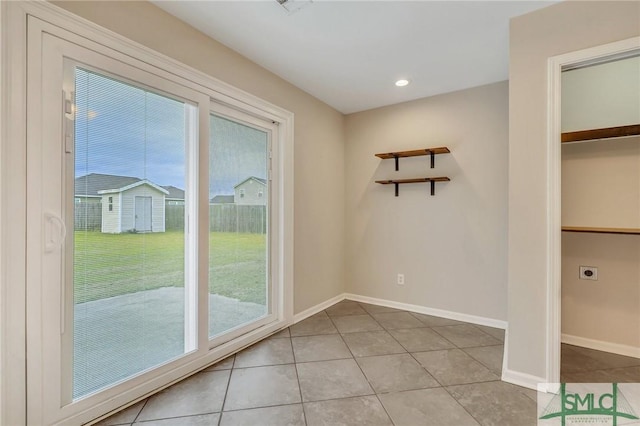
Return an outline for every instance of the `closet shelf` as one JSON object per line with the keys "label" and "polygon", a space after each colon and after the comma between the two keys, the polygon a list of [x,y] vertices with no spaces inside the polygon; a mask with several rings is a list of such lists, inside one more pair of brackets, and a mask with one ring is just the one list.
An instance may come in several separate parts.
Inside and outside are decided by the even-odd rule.
{"label": "closet shelf", "polygon": [[563,226],[561,231],[568,232],[596,233],[619,234],[636,234],[640,235],[640,228],[616,228],[594,227],[568,227]]}
{"label": "closet shelf", "polygon": [[396,179],[394,180],[378,180],[374,182],[385,185],[391,184],[395,184],[395,197],[399,196],[399,184],[421,183],[430,182],[431,192],[431,196],[435,195],[435,182],[443,182],[450,181],[450,177],[426,177],[424,178]]}
{"label": "closet shelf", "polygon": [[395,159],[395,171],[399,170],[399,158],[422,156],[427,156],[428,154],[431,158],[431,168],[435,168],[435,155],[442,154],[450,153],[450,150],[446,147],[437,147],[435,148],[428,148],[415,150],[384,153],[378,153],[374,155],[377,157],[383,159]]}
{"label": "closet shelf", "polygon": [[562,133],[561,138],[561,143],[584,141],[601,139],[622,137],[640,135],[640,124],[634,124],[636,125],[631,125],[594,129]]}

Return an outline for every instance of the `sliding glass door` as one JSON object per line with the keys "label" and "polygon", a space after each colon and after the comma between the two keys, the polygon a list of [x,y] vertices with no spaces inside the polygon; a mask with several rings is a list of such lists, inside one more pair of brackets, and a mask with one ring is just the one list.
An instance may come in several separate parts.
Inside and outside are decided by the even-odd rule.
{"label": "sliding glass door", "polygon": [[285,299],[284,276],[293,274],[289,263],[285,271],[283,234],[283,183],[278,170],[280,135],[278,124],[242,102],[216,100],[218,92],[125,55],[34,18],[29,21],[30,36],[27,159],[28,216],[27,221],[27,353],[29,418],[32,424],[81,423],[140,398],[286,326],[292,320],[291,289]]}
{"label": "sliding glass door", "polygon": [[75,116],[73,160],[73,199],[69,209],[74,214],[69,236],[73,243],[73,329],[73,398],[79,398],[173,359],[196,347],[185,345],[185,299],[185,289],[195,284],[185,282],[185,239],[184,201],[187,194],[185,157],[187,114],[193,114],[193,106],[165,95],[79,65],[70,64],[75,95]]}
{"label": "sliding glass door", "polygon": [[210,115],[209,174],[210,218],[209,251],[210,258],[209,277],[209,337],[233,337],[232,331],[243,330],[245,326],[270,318],[272,295],[270,273],[270,179],[271,167],[270,154],[271,138],[275,128],[272,124],[214,104],[215,111]]}

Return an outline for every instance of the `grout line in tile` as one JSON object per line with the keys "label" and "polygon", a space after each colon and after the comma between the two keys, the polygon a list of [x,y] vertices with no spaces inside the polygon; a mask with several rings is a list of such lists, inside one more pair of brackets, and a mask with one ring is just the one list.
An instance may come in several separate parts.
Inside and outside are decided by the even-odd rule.
{"label": "grout line in tile", "polygon": [[[436,327],[430,327],[432,330],[434,332],[440,336],[442,338],[453,345],[454,345],[454,347],[458,349],[462,349],[462,348],[452,341],[448,339],[443,335],[434,328]],[[440,327],[453,327],[451,326],[437,326]]]}
{"label": "grout line in tile", "polygon": [[225,410],[224,412],[220,412],[221,416],[224,413],[230,413],[246,411],[269,408],[293,406],[302,404],[302,402],[297,402],[295,403],[286,403],[282,404],[266,405],[259,406],[247,408],[241,408],[237,409]]}
{"label": "grout line in tile", "polygon": [[192,417],[206,415],[216,414],[220,414],[223,412],[219,411],[212,411],[210,412],[206,412],[195,414],[189,414],[177,416],[165,417],[153,419],[142,420],[136,423],[135,422],[132,424],[137,424],[144,425],[144,423],[152,422],[162,420],[166,420],[177,419],[187,417]]}
{"label": "grout line in tile", "polygon": [[[463,408],[469,415],[472,418],[480,425],[482,425],[482,422],[477,418],[463,405],[460,402],[452,393],[448,388],[449,387],[443,387],[444,389],[459,406]],[[452,386],[459,386],[457,385],[449,385]]]}
{"label": "grout line in tile", "polygon": [[334,401],[347,399],[354,398],[358,398],[368,396],[375,396],[376,394],[374,390],[372,393],[368,393],[366,394],[353,396],[343,397],[333,398],[321,399],[310,401],[303,401],[303,405],[305,404],[319,402]]}
{"label": "grout line in tile", "polygon": [[422,369],[440,385],[440,387],[444,387],[444,386],[434,375],[429,372],[427,368],[423,366],[421,362],[415,358],[414,353],[408,352],[411,357],[415,360]]}
{"label": "grout line in tile", "polygon": [[212,411],[214,412],[209,412],[194,414],[190,414],[172,417],[166,417],[155,419],[142,420],[136,423],[135,421],[131,424],[134,425],[143,425],[146,423],[167,420],[178,419],[201,416],[216,414],[220,414],[220,418],[222,413],[223,412],[216,411]]}
{"label": "grout line in tile", "polygon": [[[420,363],[415,357],[412,352],[411,352],[405,347],[390,333],[388,333],[400,346],[404,348],[407,352],[429,376],[433,378],[440,386],[441,387],[443,387],[443,384]],[[422,351],[425,352],[432,352],[430,351]],[[429,328],[431,327],[427,327],[425,328]]]}
{"label": "grout line in tile", "polygon": [[[503,357],[504,355],[504,345],[491,345],[487,346],[483,346],[464,348],[460,348],[463,352],[474,360],[482,365],[488,369],[488,370],[497,375],[499,376],[502,374],[497,374],[496,372],[492,370],[490,366],[487,365],[482,361],[473,356],[472,354],[468,353],[466,349],[474,349],[487,347],[498,346],[503,346],[502,355]],[[502,365],[502,360],[501,363]]]}
{"label": "grout line in tile", "polygon": [[293,347],[292,338],[290,338],[290,343],[293,356],[295,373],[296,373],[296,379],[298,386],[299,393],[300,399],[300,403],[302,407],[303,413],[303,418],[305,426],[307,425],[306,414],[302,394],[300,381],[297,367],[298,363],[297,364],[296,358],[295,351]]}
{"label": "grout line in tile", "polygon": [[[233,371],[234,370],[242,370],[258,368],[269,367],[281,366],[288,365],[292,365],[295,363],[289,362],[286,363],[270,364],[269,364],[253,366],[239,367],[234,367]],[[232,371],[230,370],[220,370],[223,371]]]}
{"label": "grout line in tile", "polygon": [[[504,345],[504,342],[500,342],[500,340],[492,336],[481,329],[474,324],[470,323],[465,323],[463,324],[453,325],[437,326],[438,328],[453,327],[458,327],[462,325],[470,325],[478,331],[487,336],[495,340],[500,343],[487,344],[483,345],[475,345],[470,347],[498,346],[500,344]],[[463,349],[468,348],[457,345],[453,342],[449,340],[443,335],[435,329],[437,327],[431,327],[433,330],[435,332],[443,338],[453,344],[459,349]]]}
{"label": "grout line in tile", "polygon": [[296,338],[304,337],[323,336],[340,334],[340,333],[336,331],[336,333],[328,333],[312,334],[308,334],[292,336],[290,337],[291,339]]}
{"label": "grout line in tile", "polygon": [[[218,426],[220,426],[225,405],[226,405],[226,400],[228,395],[228,391],[230,386],[230,382],[235,369],[232,368],[232,370],[229,370],[229,376],[228,378],[222,405],[220,408],[220,415],[218,421]],[[235,354],[234,356],[234,360],[233,365],[235,365]]]}
{"label": "grout line in tile", "polygon": [[150,397],[148,397],[144,402],[141,409],[140,410],[134,418],[131,424],[135,423],[146,406],[148,402]]}
{"label": "grout line in tile", "polygon": [[396,424],[389,413],[384,405],[381,400],[379,396],[379,394],[375,394],[375,397],[378,401],[382,407],[384,411],[393,425],[395,426]]}
{"label": "grout line in tile", "polygon": [[341,335],[340,336],[343,342],[343,343],[347,348],[351,354],[352,358],[364,377],[368,384],[370,388],[374,393],[374,394],[378,394],[376,390],[373,386],[369,379],[362,369],[356,358],[344,339],[344,338],[341,333]]}

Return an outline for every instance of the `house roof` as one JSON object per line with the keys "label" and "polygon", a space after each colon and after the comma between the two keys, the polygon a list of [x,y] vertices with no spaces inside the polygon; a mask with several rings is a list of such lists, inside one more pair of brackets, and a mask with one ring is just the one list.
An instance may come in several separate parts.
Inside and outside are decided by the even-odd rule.
{"label": "house roof", "polygon": [[211,203],[216,204],[233,204],[235,200],[235,196],[233,195],[217,195],[211,199]]}
{"label": "house roof", "polygon": [[235,189],[237,187],[252,179],[266,186],[266,179],[259,178],[254,176],[251,176],[247,178],[234,186]]}
{"label": "house roof", "polygon": [[113,189],[122,188],[141,181],[141,179],[134,177],[100,174],[93,173],[75,178],[75,196],[100,197],[98,191],[102,191],[108,189]]}
{"label": "house roof", "polygon": [[123,192],[136,187],[143,185],[147,185],[166,195],[170,194],[167,190],[161,187],[146,179],[143,179],[136,182],[120,188],[107,189],[98,191],[98,194],[103,194],[118,193]]}
{"label": "house roof", "polygon": [[169,192],[169,194],[165,197],[168,199],[180,200],[184,200],[185,198],[185,191],[181,189],[174,186],[162,186],[162,189],[163,188]]}
{"label": "house roof", "polygon": [[77,177],[75,180],[75,195],[87,197],[100,197],[102,194],[122,192],[135,187],[146,184],[169,196],[170,191],[146,179],[142,179],[135,177],[122,176],[103,174],[92,173],[84,176]]}

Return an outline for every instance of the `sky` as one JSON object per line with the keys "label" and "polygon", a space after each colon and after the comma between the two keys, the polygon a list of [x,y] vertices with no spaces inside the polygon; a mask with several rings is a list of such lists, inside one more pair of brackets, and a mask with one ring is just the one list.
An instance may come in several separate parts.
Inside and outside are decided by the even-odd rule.
{"label": "sky", "polygon": [[[159,185],[185,188],[185,103],[81,69],[76,69],[76,94],[75,177],[96,173],[145,178]],[[252,176],[266,178],[268,133],[220,117],[210,116],[211,135],[210,142],[210,191],[210,197],[221,194],[234,194],[233,186]]]}

